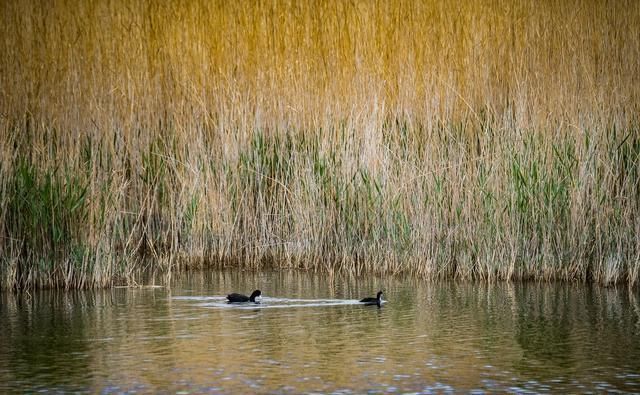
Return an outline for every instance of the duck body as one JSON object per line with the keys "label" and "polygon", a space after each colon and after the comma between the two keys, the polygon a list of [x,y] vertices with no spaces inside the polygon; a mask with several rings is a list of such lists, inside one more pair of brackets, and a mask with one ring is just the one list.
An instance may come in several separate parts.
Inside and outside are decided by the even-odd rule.
{"label": "duck body", "polygon": [[359,301],[360,303],[364,303],[364,305],[376,305],[381,308],[383,291],[379,291],[376,297],[368,297],[364,298]]}
{"label": "duck body", "polygon": [[256,302],[256,298],[261,296],[261,291],[259,290],[254,290],[250,297],[242,294],[236,293],[232,293],[226,296],[228,303],[245,303],[247,302],[258,303],[260,302]]}

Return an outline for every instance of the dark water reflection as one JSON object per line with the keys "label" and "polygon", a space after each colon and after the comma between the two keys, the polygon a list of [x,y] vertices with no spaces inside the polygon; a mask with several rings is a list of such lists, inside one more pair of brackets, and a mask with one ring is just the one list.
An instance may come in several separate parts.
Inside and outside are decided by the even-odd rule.
{"label": "dark water reflection", "polygon": [[[210,272],[183,274],[170,288],[116,289],[100,291],[72,292],[46,291],[27,296],[0,295],[0,391],[80,391],[107,393],[163,391],[189,393],[322,393],[481,392],[558,392],[615,391],[640,392],[640,297],[637,291],[564,284],[474,284],[449,282],[431,283],[408,279],[355,279],[286,272],[258,273]],[[232,291],[248,292],[259,287],[266,297],[260,307],[238,308],[221,303],[221,296]],[[372,295],[383,287],[389,302],[380,309],[353,304],[354,299]]]}

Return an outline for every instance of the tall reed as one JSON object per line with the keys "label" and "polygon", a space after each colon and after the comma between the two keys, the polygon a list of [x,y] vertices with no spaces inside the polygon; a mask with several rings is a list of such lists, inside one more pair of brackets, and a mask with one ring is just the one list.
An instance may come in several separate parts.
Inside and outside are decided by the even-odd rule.
{"label": "tall reed", "polygon": [[640,2],[492,1],[462,2],[366,1],[266,2],[191,1],[186,3],[135,1],[41,3],[11,0],[0,3],[0,270],[2,288],[103,286],[132,278],[131,273],[146,266],[168,272],[188,264],[211,264],[255,268],[270,266],[356,273],[412,273],[419,276],[494,279],[559,279],[636,284],[640,275],[639,107],[640,79]]}

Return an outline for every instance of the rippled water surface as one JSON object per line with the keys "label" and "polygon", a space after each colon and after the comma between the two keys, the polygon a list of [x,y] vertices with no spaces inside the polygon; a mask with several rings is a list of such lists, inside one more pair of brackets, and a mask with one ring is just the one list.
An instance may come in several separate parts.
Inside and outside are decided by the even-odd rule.
{"label": "rippled water surface", "polygon": [[[0,391],[43,392],[85,391],[94,393],[151,392],[208,393],[339,393],[526,392],[640,392],[640,296],[637,291],[564,284],[474,284],[449,282],[431,283],[411,279],[343,278],[292,272],[247,273],[237,272],[188,273],[174,280],[171,287],[117,288],[111,290],[74,292],[46,291],[18,297],[8,294],[0,294]],[[231,292],[249,293],[256,288],[263,290],[262,304],[228,305],[223,296]],[[373,296],[378,289],[385,289],[388,302],[380,308],[356,303],[360,297]]]}

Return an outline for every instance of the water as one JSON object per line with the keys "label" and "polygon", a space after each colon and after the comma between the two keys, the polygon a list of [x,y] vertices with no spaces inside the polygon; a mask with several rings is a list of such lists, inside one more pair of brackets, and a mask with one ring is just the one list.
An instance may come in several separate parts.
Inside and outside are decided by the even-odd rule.
{"label": "water", "polygon": [[[328,393],[567,392],[640,392],[640,296],[637,291],[564,284],[478,284],[447,282],[433,283],[410,279],[348,278],[290,272],[251,273],[233,272],[189,273],[174,279],[172,287],[120,288],[108,290],[75,292],[45,291],[19,297],[8,294],[0,294],[0,392],[36,392],[147,393],[151,392],[190,393]],[[249,294],[256,287],[265,295],[261,305],[234,306],[223,303],[224,294],[237,291]],[[388,301],[382,308],[357,304],[358,297],[371,296],[384,287]]]}

